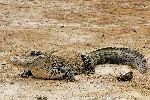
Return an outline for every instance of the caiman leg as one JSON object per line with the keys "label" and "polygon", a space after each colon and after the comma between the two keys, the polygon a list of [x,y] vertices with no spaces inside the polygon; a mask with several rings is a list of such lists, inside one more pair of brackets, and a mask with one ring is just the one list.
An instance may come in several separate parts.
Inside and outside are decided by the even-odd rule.
{"label": "caiman leg", "polygon": [[32,76],[32,74],[31,70],[27,69],[25,70],[19,74],[18,75],[23,78],[29,78],[27,77]]}

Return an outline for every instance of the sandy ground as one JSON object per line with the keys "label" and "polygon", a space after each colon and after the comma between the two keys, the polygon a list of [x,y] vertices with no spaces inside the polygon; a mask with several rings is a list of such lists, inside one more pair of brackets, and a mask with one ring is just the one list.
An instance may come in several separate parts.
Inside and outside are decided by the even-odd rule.
{"label": "sandy ground", "polygon": [[[57,49],[61,50],[68,51],[74,50],[78,52],[82,52],[92,50],[96,48],[100,48],[109,46],[118,47],[129,47],[134,48],[138,50],[143,53],[148,61],[148,65],[150,66],[150,0],[0,0],[0,100],[61,100],[150,100],[150,72],[143,74],[139,73],[136,69],[131,69],[134,72],[132,81],[128,82],[118,82],[113,75],[117,70],[121,70],[125,66],[115,65],[104,65],[98,66],[96,70],[96,74],[90,76],[80,75],[76,76],[77,82],[66,82],[62,80],[44,80],[31,78],[25,79],[19,77],[18,74],[22,67],[12,65],[9,60],[9,57],[15,55],[19,55],[29,50],[39,50],[48,52],[52,49]],[[130,69],[129,66],[126,68]]]}

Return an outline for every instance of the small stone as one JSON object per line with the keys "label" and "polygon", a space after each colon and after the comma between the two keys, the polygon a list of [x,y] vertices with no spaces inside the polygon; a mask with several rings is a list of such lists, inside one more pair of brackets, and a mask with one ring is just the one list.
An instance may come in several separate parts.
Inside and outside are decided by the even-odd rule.
{"label": "small stone", "polygon": [[124,74],[120,73],[120,75],[115,77],[118,79],[116,80],[121,81],[131,81],[131,80],[133,77],[133,72],[131,71],[129,72],[128,72]]}
{"label": "small stone", "polygon": [[134,32],[137,32],[135,29]]}
{"label": "small stone", "polygon": [[64,28],[64,26],[60,26],[60,28]]}
{"label": "small stone", "polygon": [[10,84],[14,84],[14,82],[10,82]]}
{"label": "small stone", "polygon": [[106,36],[104,35],[103,33],[102,37]]}
{"label": "small stone", "polygon": [[3,66],[7,64],[3,63],[2,63]]}

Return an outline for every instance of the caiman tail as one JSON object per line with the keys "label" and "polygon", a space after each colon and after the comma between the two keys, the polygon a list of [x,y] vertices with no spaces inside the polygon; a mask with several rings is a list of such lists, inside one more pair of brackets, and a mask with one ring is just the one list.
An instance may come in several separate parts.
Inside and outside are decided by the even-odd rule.
{"label": "caiman tail", "polygon": [[108,48],[104,48],[93,51],[89,53],[83,54],[82,53],[81,57],[84,63],[85,68],[85,72],[93,73],[95,70],[95,66],[99,64],[117,64],[128,65],[132,67],[137,68],[141,73],[145,73],[147,70],[147,62],[145,58],[144,59],[144,55],[141,54],[136,50],[128,48],[122,48],[110,47],[106,47]]}

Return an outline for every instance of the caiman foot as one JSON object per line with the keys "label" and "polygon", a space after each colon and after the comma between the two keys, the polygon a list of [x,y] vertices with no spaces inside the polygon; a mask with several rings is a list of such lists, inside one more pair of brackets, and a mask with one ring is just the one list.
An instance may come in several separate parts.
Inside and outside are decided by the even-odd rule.
{"label": "caiman foot", "polygon": [[27,77],[32,76],[32,74],[30,70],[24,70],[22,73],[18,74],[20,77],[25,78],[29,78]]}
{"label": "caiman foot", "polygon": [[74,73],[73,71],[69,71],[65,73],[67,74],[64,75],[64,79],[68,82],[75,82],[75,78]]}

